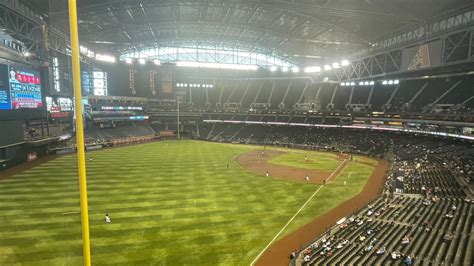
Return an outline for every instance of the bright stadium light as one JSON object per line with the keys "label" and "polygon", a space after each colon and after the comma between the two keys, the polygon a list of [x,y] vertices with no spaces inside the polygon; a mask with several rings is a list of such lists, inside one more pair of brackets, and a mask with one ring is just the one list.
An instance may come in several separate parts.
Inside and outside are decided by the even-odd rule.
{"label": "bright stadium light", "polygon": [[321,67],[317,66],[313,67],[308,67],[304,69],[304,72],[307,73],[316,73],[321,71]]}
{"label": "bright stadium light", "polygon": [[382,85],[387,85],[388,83],[385,79],[382,83]]}
{"label": "bright stadium light", "polygon": [[355,82],[351,82],[350,84],[351,86],[355,86],[357,84]]}
{"label": "bright stadium light", "polygon": [[105,62],[114,63],[116,62],[116,58],[113,56],[101,54],[96,54],[95,57],[96,60]]}
{"label": "bright stadium light", "polygon": [[389,80],[388,83],[389,85],[393,85],[393,80]]}
{"label": "bright stadium light", "polygon": [[214,87],[211,83],[210,86],[210,88],[213,88]]}
{"label": "bright stadium light", "polygon": [[282,72],[288,72],[289,68],[287,67],[283,67],[281,68]]}
{"label": "bright stadium light", "polygon": [[336,69],[340,68],[340,64],[338,62],[334,62],[332,65],[333,70],[334,69]]}
{"label": "bright stadium light", "polygon": [[370,85],[374,85],[376,83],[374,81],[370,81]]}
{"label": "bright stadium light", "polygon": [[350,65],[350,64],[349,60],[342,60],[341,63],[342,66],[346,66]]}
{"label": "bright stadium light", "polygon": [[329,65],[325,65],[324,68],[324,70],[329,71],[327,70],[332,70],[332,67]]}
{"label": "bright stadium light", "polygon": [[270,69],[271,72],[276,72],[278,68],[276,67],[278,66],[271,66]]}
{"label": "bright stadium light", "polygon": [[235,64],[231,64],[211,63],[196,62],[186,61],[180,61],[176,63],[176,66],[181,67],[186,67],[207,68],[222,69],[243,70],[258,70],[258,65],[253,65]]}
{"label": "bright stadium light", "polygon": [[145,59],[141,58],[138,60],[139,64],[144,65],[146,63]]}
{"label": "bright stadium light", "polygon": [[345,82],[341,82],[340,85],[342,86],[346,86],[346,83]]}
{"label": "bright stadium light", "polygon": [[188,87],[188,84],[185,83],[184,85],[183,83],[184,87]]}
{"label": "bright stadium light", "polygon": [[133,61],[132,58],[125,58],[125,63],[130,64],[132,64]]}
{"label": "bright stadium light", "polygon": [[364,85],[364,82],[362,81],[360,82],[359,83],[360,86]]}
{"label": "bright stadium light", "polygon": [[399,80],[395,80],[394,83],[396,85],[400,84],[399,83]]}
{"label": "bright stadium light", "polygon": [[293,73],[299,73],[300,71],[299,67],[294,67],[291,69]]}
{"label": "bright stadium light", "polygon": [[155,65],[161,65],[161,61],[157,59],[156,59],[153,61]]}
{"label": "bright stadium light", "polygon": [[365,81],[364,84],[366,86],[368,86],[370,84],[369,81]]}

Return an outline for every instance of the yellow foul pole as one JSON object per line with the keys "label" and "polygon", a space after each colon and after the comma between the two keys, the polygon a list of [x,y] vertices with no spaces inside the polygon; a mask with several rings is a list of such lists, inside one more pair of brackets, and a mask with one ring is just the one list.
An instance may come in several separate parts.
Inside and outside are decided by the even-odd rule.
{"label": "yellow foul pole", "polygon": [[81,215],[82,227],[83,249],[83,253],[84,265],[89,266],[91,265],[90,243],[89,234],[88,202],[87,197],[87,188],[86,175],[84,139],[82,105],[80,70],[79,45],[77,19],[77,7],[76,0],[68,0],[69,6],[70,37],[71,41],[73,80],[73,82],[75,100],[76,128],[77,150],[78,169],[79,177]]}
{"label": "yellow foul pole", "polygon": [[179,95],[176,99],[177,103],[177,134],[179,140],[180,138],[180,122],[179,111],[180,113],[179,106]]}

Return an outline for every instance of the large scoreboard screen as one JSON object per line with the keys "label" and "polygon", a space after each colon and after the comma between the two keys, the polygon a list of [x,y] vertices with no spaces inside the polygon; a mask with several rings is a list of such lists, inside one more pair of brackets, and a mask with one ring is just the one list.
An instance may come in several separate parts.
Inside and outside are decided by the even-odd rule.
{"label": "large scoreboard screen", "polygon": [[37,71],[15,66],[0,65],[0,110],[9,110],[29,108],[29,109],[42,108],[41,83],[40,73]]}

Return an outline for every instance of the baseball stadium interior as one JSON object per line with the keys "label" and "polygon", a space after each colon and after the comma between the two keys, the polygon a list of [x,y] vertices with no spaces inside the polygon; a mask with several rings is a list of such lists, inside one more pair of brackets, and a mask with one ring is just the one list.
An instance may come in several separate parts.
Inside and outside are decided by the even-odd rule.
{"label": "baseball stadium interior", "polygon": [[[351,0],[194,0],[0,0],[0,265],[306,265],[474,265],[474,0],[419,0],[415,1]],[[73,22],[77,22],[79,41],[74,39]],[[87,170],[81,175],[81,165]]]}

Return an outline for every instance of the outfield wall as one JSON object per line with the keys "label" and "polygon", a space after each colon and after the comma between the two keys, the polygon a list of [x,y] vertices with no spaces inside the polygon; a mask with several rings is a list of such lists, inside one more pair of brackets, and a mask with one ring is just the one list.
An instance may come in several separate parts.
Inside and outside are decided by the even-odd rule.
{"label": "outfield wall", "polygon": [[[23,142],[16,144],[0,147],[0,171],[2,171],[11,168],[20,164],[28,162],[28,160],[34,160],[38,158],[46,156],[48,152],[49,147],[49,143],[39,144],[35,144]],[[35,156],[28,156],[33,155]]]}

